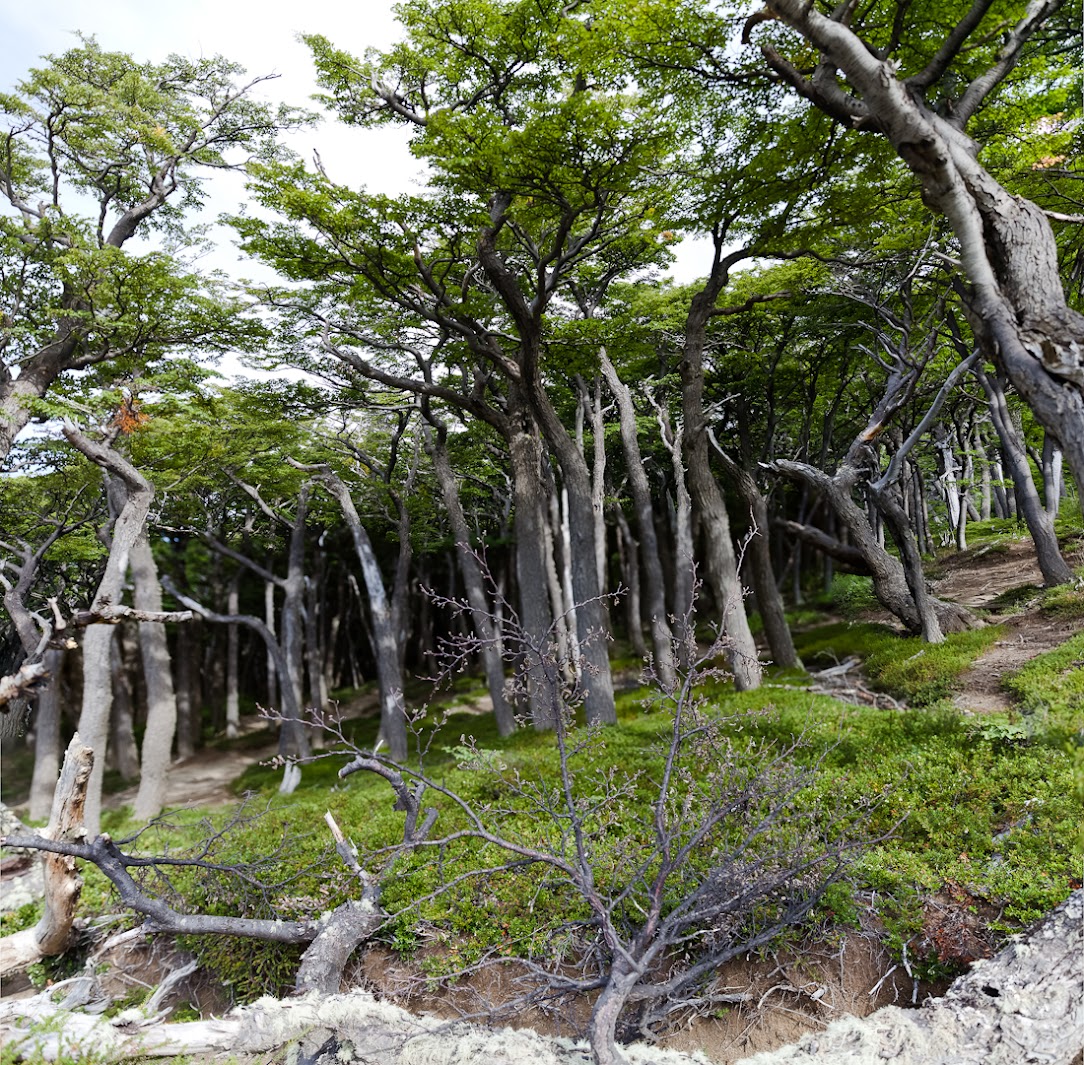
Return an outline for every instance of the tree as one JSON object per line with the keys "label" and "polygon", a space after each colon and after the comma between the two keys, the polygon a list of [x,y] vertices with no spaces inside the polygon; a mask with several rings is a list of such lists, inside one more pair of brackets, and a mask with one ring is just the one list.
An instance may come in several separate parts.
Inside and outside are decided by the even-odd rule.
{"label": "tree", "polygon": [[[803,43],[795,50],[788,37],[757,28],[763,60],[780,79],[845,128],[883,135],[919,180],[924,202],[948,221],[959,248],[960,289],[968,319],[984,352],[1016,387],[1040,421],[1061,443],[1078,484],[1084,479],[1084,317],[1067,304],[1059,272],[1058,249],[1050,223],[1039,204],[1012,194],[979,160],[984,134],[966,132],[995,95],[1034,91],[1038,107],[1026,118],[1032,129],[1067,105],[1073,69],[1063,59],[1065,44],[1080,35],[1079,11],[1062,0],[1033,0],[1023,11],[986,0],[931,11],[926,32],[906,31],[919,20],[917,10],[901,4],[875,4],[858,15],[845,5],[826,15],[803,0],[769,0],[762,14],[747,22],[743,40],[750,41],[756,24],[775,18],[799,35]],[[812,66],[800,50],[810,44],[818,54]]]}
{"label": "tree", "polygon": [[162,64],[138,63],[127,54],[105,51],[90,37],[78,47],[31,71],[14,94],[0,94],[3,135],[0,145],[0,192],[11,210],[0,217],[0,345],[0,462],[48,389],[71,371],[128,364],[183,347],[221,350],[251,341],[254,327],[239,315],[240,304],[213,291],[173,252],[131,252],[132,238],[154,234],[175,252],[193,239],[184,216],[202,203],[201,176],[211,170],[243,167],[248,158],[273,156],[277,131],[297,124],[301,116],[283,107],[276,111],[250,98],[266,77],[238,83],[241,68],[219,57],[190,61],[174,55]]}

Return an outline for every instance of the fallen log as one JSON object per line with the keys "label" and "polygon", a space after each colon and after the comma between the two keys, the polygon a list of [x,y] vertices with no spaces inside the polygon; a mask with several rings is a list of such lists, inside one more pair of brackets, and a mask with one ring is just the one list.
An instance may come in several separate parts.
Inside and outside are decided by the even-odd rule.
{"label": "fallen log", "polygon": [[1030,933],[1018,938],[992,959],[979,961],[941,997],[913,1010],[888,1005],[863,1019],[848,1017],[832,1022],[825,1031],[808,1034],[791,1046],[744,1059],[737,1065],[872,1065],[888,1060],[897,1065],[1071,1065],[1084,1050],[1084,892],[1081,888]]}
{"label": "fallen log", "polygon": [[[587,1065],[592,1058],[586,1044],[549,1038],[528,1030],[497,1029],[413,1015],[364,991],[325,997],[317,993],[286,1000],[265,999],[235,1010],[222,1019],[168,1024],[131,1009],[111,1019],[61,1011],[45,994],[30,1000],[0,1002],[0,1030],[4,1029],[4,1045],[27,1061],[57,1061],[64,1055],[77,1060],[90,1051],[107,1060],[191,1055],[202,1061],[219,1054],[263,1054],[297,1044],[299,1061],[360,1061],[370,1065],[517,1065]],[[708,1065],[704,1057],[640,1045],[623,1048],[629,1065]],[[34,1027],[12,1027],[13,1022],[35,1020]]]}

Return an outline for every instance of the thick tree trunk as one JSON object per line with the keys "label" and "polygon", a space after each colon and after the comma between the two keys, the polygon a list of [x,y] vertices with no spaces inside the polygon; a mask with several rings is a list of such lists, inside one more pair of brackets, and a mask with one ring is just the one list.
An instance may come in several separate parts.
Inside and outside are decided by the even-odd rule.
{"label": "thick tree trunk", "polygon": [[515,647],[515,651],[522,656],[528,708],[535,729],[553,728],[543,659],[556,653],[553,628],[554,620],[549,604],[543,511],[545,501],[542,487],[540,442],[535,428],[527,416],[516,418],[516,429],[508,442],[515,500],[514,525],[516,544],[516,578],[519,590],[520,620],[525,646]]}
{"label": "thick tree trunk", "polygon": [[742,690],[758,688],[763,677],[756,646],[749,626],[725,501],[710,468],[708,430],[704,409],[703,351],[706,340],[706,325],[718,293],[716,286],[711,283],[693,299],[686,323],[686,333],[680,368],[684,425],[683,440],[689,490],[694,509],[694,521],[702,529],[705,574],[721,616],[722,630],[727,639],[727,658],[737,689]]}
{"label": "thick tree trunk", "polygon": [[[895,57],[882,57],[843,22],[821,13],[805,0],[768,0],[768,9],[813,44],[826,62],[816,68],[841,70],[857,96],[846,96],[834,78],[808,80],[770,48],[763,48],[766,61],[828,113],[853,125],[882,132],[921,182],[925,204],[946,216],[960,244],[962,270],[970,283],[965,308],[976,339],[1032,409],[1040,423],[1060,440],[1076,482],[1084,484],[1084,316],[1067,306],[1060,276],[1057,247],[1049,221],[1037,204],[1009,193],[979,163],[979,147],[962,129],[986,97],[1012,67],[1021,50],[1059,5],[1053,2],[1032,4],[1006,35],[1004,50],[984,73],[972,81],[963,97],[941,115],[925,103],[925,91],[913,89],[898,73]],[[994,32],[975,23],[975,33]],[[968,47],[966,37],[955,45]]]}
{"label": "thick tree trunk", "polygon": [[[154,493],[152,485],[130,463],[114,450],[92,441],[69,422],[62,431],[72,445],[123,483],[125,500],[113,527],[106,568],[92,605],[94,611],[121,604],[131,550],[143,531]],[[107,745],[112,698],[110,656],[113,626],[97,624],[88,626],[84,638],[84,688],[78,730],[84,741],[94,752],[94,765],[89,783],[86,804],[86,823],[88,834],[95,835],[99,832],[102,780]]]}
{"label": "thick tree trunk", "polygon": [[1017,503],[1032,536],[1045,585],[1052,586],[1068,582],[1073,578],[1073,571],[1060,552],[1052,516],[1042,504],[1032,476],[1024,442],[1012,421],[1007,405],[1004,390],[998,380],[977,367],[976,373],[987,397],[992,420],[1001,442],[1003,455],[1015,487]]}
{"label": "thick tree trunk", "polygon": [[[142,774],[134,809],[135,817],[148,819],[157,815],[164,805],[178,716],[167,636],[164,624],[156,622],[139,622],[139,641],[147,698],[147,719],[142,748]],[[130,560],[131,572],[134,584],[133,601],[137,609],[159,612],[162,608],[162,593],[157,570],[148,538],[144,534],[135,542]]]}
{"label": "thick tree trunk", "polygon": [[601,369],[618,406],[620,436],[625,457],[639,540],[639,553],[644,575],[642,595],[650,619],[655,671],[661,685],[669,691],[676,682],[673,636],[667,617],[665,581],[656,531],[650,488],[638,440],[636,414],[630,389],[619,377],[604,347],[600,352]]}
{"label": "thick tree trunk", "polygon": [[[44,957],[61,954],[71,945],[73,924],[83,882],[76,870],[76,859],[61,854],[44,854],[43,858],[45,906],[43,916],[34,928],[0,939],[0,978],[6,978]],[[55,791],[49,824],[44,833],[49,839],[79,842],[85,834],[84,819],[88,785],[92,772],[94,753],[76,734],[68,746],[61,775]]]}
{"label": "thick tree trunk", "polygon": [[482,562],[471,545],[470,532],[460,499],[458,481],[452,469],[446,445],[447,431],[445,425],[434,418],[435,431],[427,434],[427,444],[455,541],[456,559],[470,609],[471,623],[479,643],[480,653],[499,733],[503,736],[510,735],[516,726],[515,715],[505,693],[505,680],[500,628],[496,623],[492,605],[487,597]]}

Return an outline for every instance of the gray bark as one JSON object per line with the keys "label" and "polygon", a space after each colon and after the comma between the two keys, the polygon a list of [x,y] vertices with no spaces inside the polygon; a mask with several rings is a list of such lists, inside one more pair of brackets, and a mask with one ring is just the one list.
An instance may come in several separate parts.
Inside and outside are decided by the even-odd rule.
{"label": "gray bark", "polygon": [[60,718],[61,672],[65,651],[61,649],[50,648],[45,653],[43,661],[49,680],[37,695],[35,722],[34,766],[29,801],[29,816],[31,820],[41,820],[48,816],[51,808],[60,764]]}
{"label": "gray bark", "polygon": [[[113,527],[106,568],[91,609],[100,610],[120,603],[132,548],[143,530],[154,494],[153,485],[116,451],[90,440],[71,423],[65,423],[63,431],[65,438],[88,458],[123,482],[126,499]],[[112,697],[110,655],[113,627],[108,625],[94,624],[87,627],[83,643],[84,666],[84,690],[78,730],[84,741],[94,752],[94,765],[88,788],[86,804],[86,824],[89,835],[98,834],[100,819],[102,780],[108,737]]]}
{"label": "gray bark", "polygon": [[514,525],[516,544],[516,577],[519,588],[520,624],[530,645],[515,649],[524,655],[523,669],[529,714],[535,729],[553,728],[555,723],[552,719],[543,659],[556,651],[552,646],[554,618],[549,603],[549,581],[545,556],[544,499],[541,477],[541,448],[536,429],[528,417],[523,416],[509,442],[515,504]]}
{"label": "gray bark", "polygon": [[639,560],[639,545],[632,533],[620,505],[615,502],[613,508],[617,533],[617,544],[622,583],[625,587],[624,603],[626,615],[626,626],[631,647],[638,658],[646,659],[649,653],[643,636],[640,569]]}
{"label": "gray bark", "polygon": [[[237,738],[240,730],[239,682],[239,628],[235,623],[227,626],[226,697],[226,738]],[[227,602],[227,614],[237,615],[240,611],[239,594],[240,571],[236,571],[230,581]]]}
{"label": "gray bark", "polygon": [[[61,854],[44,855],[44,913],[36,927],[0,939],[0,977],[7,977],[44,957],[60,955],[72,944],[75,915],[83,881],[78,874],[75,859]],[[83,743],[77,733],[70,742],[52,803],[50,821],[45,833],[51,840],[78,841],[84,836],[85,807],[94,758],[93,750]]]}
{"label": "gray bark", "polygon": [[767,503],[753,476],[723,451],[709,430],[709,436],[728,479],[749,511],[751,538],[748,543],[748,556],[751,578],[771,657],[777,667],[803,669],[792,638],[771,560],[768,510]]}
{"label": "gray bark", "polygon": [[671,690],[676,681],[676,665],[674,657],[673,638],[666,612],[665,582],[655,525],[650,488],[638,440],[635,410],[630,389],[619,377],[604,347],[600,352],[601,369],[618,407],[620,436],[625,457],[640,547],[639,553],[643,571],[642,595],[650,620],[655,673],[664,689]]}
{"label": "gray bark", "polygon": [[687,318],[680,368],[684,425],[683,437],[688,486],[694,509],[694,523],[702,529],[705,574],[721,616],[722,631],[727,638],[726,655],[738,691],[758,688],[763,677],[756,646],[749,626],[725,501],[710,468],[708,429],[703,402],[704,384],[703,355],[706,338],[706,326],[727,277],[717,253],[717,260],[708,283],[693,299]]}
{"label": "gray bark", "polygon": [[114,626],[114,636],[110,649],[110,657],[112,678],[113,703],[110,724],[110,740],[108,746],[110,753],[110,768],[115,768],[125,783],[133,782],[139,775],[139,752],[135,741],[133,695],[128,676],[120,626]]}
{"label": "gray bark", "polygon": [[[804,0],[768,0],[768,10],[807,39],[822,54],[817,75],[809,80],[768,45],[761,48],[770,66],[827,113],[848,124],[882,133],[922,183],[924,203],[947,218],[961,246],[961,268],[969,283],[965,296],[967,316],[980,346],[1017,389],[1045,428],[1059,438],[1077,483],[1084,483],[1084,317],[1067,305],[1060,276],[1057,247],[1049,221],[1037,205],[1004,189],[979,163],[979,146],[963,130],[985,99],[1014,66],[1023,48],[1060,4],[1058,0],[1033,0],[1015,26],[998,28],[1002,43],[997,55],[943,114],[925,103],[926,91],[944,74],[969,35],[965,32],[948,53],[945,65],[933,64],[918,76],[915,88],[899,75],[895,57],[879,55],[844,22],[822,14]],[[855,95],[847,94],[832,73],[841,70]],[[980,33],[994,32],[978,20],[967,29]]]}
{"label": "gray bark", "polygon": [[1002,453],[1014,484],[1017,503],[1032,536],[1040,568],[1046,585],[1052,586],[1068,582],[1073,579],[1073,571],[1060,552],[1052,516],[1040,500],[1031,472],[1024,443],[1010,417],[1003,388],[997,379],[977,367],[975,372],[988,399],[991,417],[1002,444]]}
{"label": "gray bark", "polygon": [[382,577],[371,541],[346,486],[339,477],[329,470],[323,470],[321,479],[339,505],[351,534],[367,590],[379,687],[381,696],[381,733],[388,746],[392,758],[397,761],[405,760],[408,752],[406,725],[406,712],[398,635]]}
{"label": "gray bark", "polygon": [[1042,470],[1044,482],[1044,495],[1045,509],[1052,519],[1057,519],[1063,487],[1062,471],[1063,457],[1060,445],[1052,435],[1047,431],[1044,435],[1042,458]]}
{"label": "gray bark", "polygon": [[514,712],[505,695],[505,681],[501,635],[492,606],[485,592],[485,580],[480,559],[472,547],[470,533],[460,499],[458,481],[452,469],[446,445],[447,428],[435,415],[429,415],[435,431],[426,433],[427,446],[440,487],[445,508],[455,539],[456,559],[470,609],[472,626],[479,642],[480,653],[499,733],[503,736],[510,735],[516,726]]}
{"label": "gray bark", "polygon": [[[170,654],[164,623],[143,621],[139,623],[139,640],[147,698],[147,719],[142,748],[142,774],[134,808],[136,818],[148,819],[160,813],[164,805],[170,764],[177,725],[177,706],[173,683]],[[162,593],[157,570],[148,538],[145,534],[138,538],[131,553],[130,564],[134,587],[133,600],[137,610],[162,611]]]}

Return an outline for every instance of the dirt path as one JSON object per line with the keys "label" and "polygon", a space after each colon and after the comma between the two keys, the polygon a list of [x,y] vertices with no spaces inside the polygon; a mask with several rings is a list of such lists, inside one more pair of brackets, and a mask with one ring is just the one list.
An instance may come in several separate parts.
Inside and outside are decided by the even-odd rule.
{"label": "dirt path", "polygon": [[[1081,630],[1080,621],[1053,619],[1033,611],[997,618],[1007,629],[1006,634],[984,653],[958,681],[960,690],[953,702],[965,713],[986,713],[1007,711],[1012,701],[1000,686],[1004,675],[1018,669],[1034,657],[1058,646]],[[937,595],[972,608],[987,606],[1006,591],[1034,586],[1037,598],[1042,579],[1031,540],[1018,540],[953,556],[940,563],[941,576],[932,582]],[[1079,541],[1065,553],[1071,565],[1078,566],[1084,559],[1084,542]]]}

